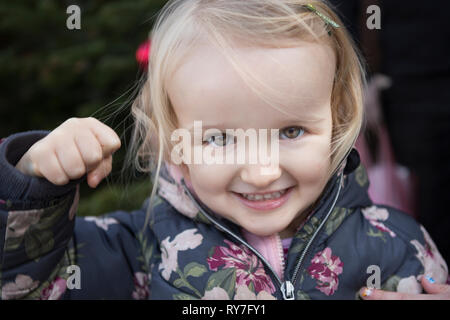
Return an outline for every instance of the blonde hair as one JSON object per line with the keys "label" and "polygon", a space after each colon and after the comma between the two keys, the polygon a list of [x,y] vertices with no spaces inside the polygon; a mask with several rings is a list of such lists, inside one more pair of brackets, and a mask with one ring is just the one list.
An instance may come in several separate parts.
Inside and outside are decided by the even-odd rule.
{"label": "blonde hair", "polygon": [[[356,140],[363,122],[363,89],[365,85],[365,72],[362,58],[345,27],[335,28],[326,23],[319,15],[304,7],[308,4],[313,5],[318,12],[343,26],[341,20],[325,1],[312,0],[172,0],[167,3],[161,11],[150,35],[152,45],[149,60],[147,79],[132,107],[132,113],[135,123],[128,160],[133,162],[138,171],[151,172],[158,176],[163,160],[169,159],[171,145],[170,136],[177,127],[177,120],[166,89],[167,82],[190,50],[197,42],[207,40],[219,48],[249,87],[263,99],[276,108],[281,95],[252,75],[234,56],[233,47],[238,41],[242,45],[267,48],[297,46],[306,41],[315,41],[329,46],[333,49],[336,59],[336,68],[331,100],[333,131],[330,157],[331,167],[330,176],[334,173]],[[154,184],[150,201],[155,194],[156,186]]]}

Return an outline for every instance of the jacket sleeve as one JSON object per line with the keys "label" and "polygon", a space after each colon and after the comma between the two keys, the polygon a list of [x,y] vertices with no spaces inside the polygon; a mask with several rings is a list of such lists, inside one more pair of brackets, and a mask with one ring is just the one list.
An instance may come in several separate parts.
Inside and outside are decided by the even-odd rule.
{"label": "jacket sleeve", "polygon": [[389,278],[386,278],[381,288],[385,290],[402,292],[407,293],[422,293],[423,289],[420,283],[420,276],[425,275],[431,276],[439,283],[446,283],[448,275],[448,267],[438,250],[432,239],[424,227],[418,223],[411,217],[393,208],[387,208],[389,211],[389,218],[386,222],[386,226],[393,237],[397,238],[397,248],[404,248],[395,252],[393,260],[401,261]]}
{"label": "jacket sleeve", "polygon": [[79,194],[79,185],[86,177],[71,181],[63,186],[57,186],[43,178],[26,176],[16,169],[15,165],[26,151],[37,141],[47,135],[47,131],[31,131],[12,135],[0,143],[0,284],[1,299],[144,299],[149,297],[149,286],[150,262],[153,255],[153,238],[149,227],[142,232],[148,201],[138,210],[132,212],[116,211],[100,217],[76,217]]}

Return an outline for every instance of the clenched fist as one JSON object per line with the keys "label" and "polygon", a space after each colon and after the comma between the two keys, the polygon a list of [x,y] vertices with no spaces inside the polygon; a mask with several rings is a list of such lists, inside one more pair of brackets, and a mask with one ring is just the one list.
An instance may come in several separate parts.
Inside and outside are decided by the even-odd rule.
{"label": "clenched fist", "polygon": [[87,173],[87,181],[89,186],[94,188],[111,172],[112,166],[112,154],[120,148],[121,144],[120,139],[114,130],[94,118],[70,118],[50,133],[44,138],[35,143],[23,156],[16,165],[16,168],[26,175],[41,177],[45,178],[56,185],[66,185],[70,180],[80,178]]}

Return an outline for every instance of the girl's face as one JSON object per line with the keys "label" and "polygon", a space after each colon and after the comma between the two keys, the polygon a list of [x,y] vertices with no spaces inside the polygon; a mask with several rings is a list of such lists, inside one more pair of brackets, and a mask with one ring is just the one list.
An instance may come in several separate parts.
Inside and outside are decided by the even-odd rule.
{"label": "girl's face", "polygon": [[[181,166],[185,180],[189,181],[199,199],[216,213],[234,222],[253,234],[264,236],[280,233],[282,237],[292,236],[296,228],[327,183],[330,164],[330,145],[332,133],[331,97],[335,68],[335,58],[332,49],[324,45],[305,42],[302,46],[290,48],[235,48],[239,60],[252,74],[256,74],[269,88],[283,93],[284,102],[277,106],[282,112],[271,106],[250,89],[223,56],[211,44],[199,45],[190,54],[168,83],[168,93],[176,114],[180,128],[192,130],[194,121],[202,121],[203,135],[207,128],[228,129],[267,129],[279,129],[279,163],[268,172],[261,169],[268,167],[260,164],[250,164],[247,156],[245,164],[185,164]],[[206,144],[225,151],[234,148],[233,139],[224,138],[225,143],[231,143],[221,148],[219,139],[209,139],[205,136]]]}

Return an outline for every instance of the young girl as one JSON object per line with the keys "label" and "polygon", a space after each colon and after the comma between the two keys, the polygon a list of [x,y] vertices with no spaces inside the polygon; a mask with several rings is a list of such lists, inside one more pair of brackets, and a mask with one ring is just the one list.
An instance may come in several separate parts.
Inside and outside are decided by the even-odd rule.
{"label": "young girl", "polygon": [[[153,31],[147,81],[132,109],[136,122],[131,152],[138,167],[155,173],[153,193],[140,209],[130,213],[119,211],[100,217],[76,217],[79,185],[87,175],[87,183],[94,188],[110,172],[112,155],[121,145],[114,131],[93,118],[68,120],[51,132],[35,131],[11,135],[0,146],[1,287],[3,299],[26,298],[61,299],[356,299],[361,287],[369,285],[392,291],[421,293],[420,276],[426,275],[441,283],[447,279],[447,267],[426,231],[410,217],[393,209],[373,204],[367,195],[368,180],[353,146],[363,119],[362,93],[364,72],[354,46],[336,14],[323,1],[227,0],[171,0],[162,11]],[[278,129],[276,163],[249,163],[247,147],[245,161],[222,164],[190,161],[189,148],[203,148],[215,156],[232,153],[236,148],[236,139],[229,130]],[[214,128],[202,135],[200,143],[188,143],[176,150],[173,131],[194,132],[195,121],[200,121],[203,129]],[[173,155],[179,155],[183,162],[176,162]]]}

